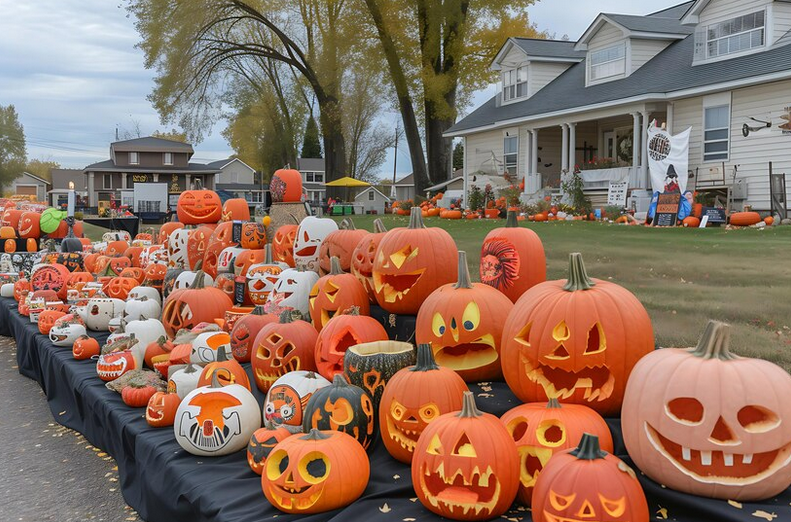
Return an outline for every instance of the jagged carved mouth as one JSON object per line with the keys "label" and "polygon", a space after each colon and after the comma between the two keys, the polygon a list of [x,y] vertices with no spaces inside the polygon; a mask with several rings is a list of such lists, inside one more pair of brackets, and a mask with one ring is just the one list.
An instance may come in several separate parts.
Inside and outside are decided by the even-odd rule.
{"label": "jagged carved mouth", "polygon": [[415,286],[422,276],[426,269],[421,269],[410,273],[402,274],[387,274],[379,272],[373,273],[373,281],[376,294],[383,293],[386,302],[395,302],[401,300]]}
{"label": "jagged carved mouth", "polygon": [[147,409],[147,417],[152,420],[157,421],[163,420],[164,416],[164,412],[161,410],[155,410],[149,407]]}
{"label": "jagged carved mouth", "polygon": [[518,448],[520,460],[520,481],[523,487],[528,488],[534,487],[539,474],[542,470],[553,454],[552,449],[529,446],[522,446]]}
{"label": "jagged carved mouth", "polygon": [[777,449],[761,453],[749,454],[728,453],[723,451],[698,450],[683,446],[662,435],[646,421],[644,427],[648,439],[655,449],[659,452],[683,473],[701,482],[726,485],[737,487],[758,482],[791,463],[791,443]]}
{"label": "jagged carved mouth", "polygon": [[446,475],[443,460],[432,473],[428,465],[424,465],[420,474],[420,486],[427,499],[436,508],[441,504],[454,515],[465,515],[472,509],[476,515],[482,513],[489,514],[498,502],[501,487],[490,466],[483,473],[476,465],[468,479],[460,469]]}
{"label": "jagged carved mouth", "polygon": [[127,360],[124,358],[120,358],[115,361],[109,362],[104,361],[97,364],[97,372],[100,376],[114,379],[120,377],[125,371],[127,364]]}
{"label": "jagged carved mouth", "polygon": [[417,443],[417,439],[421,432],[417,430],[413,430],[403,429],[395,424],[391,418],[388,415],[386,418],[389,437],[403,448],[413,453]]}
{"label": "jagged carved mouth", "polygon": [[268,388],[280,377],[289,372],[300,370],[300,361],[299,357],[294,357],[282,366],[272,372],[265,372],[259,368],[255,368],[255,375],[258,382],[262,382]]}
{"label": "jagged carved mouth", "polygon": [[578,398],[590,402],[602,401],[610,397],[614,391],[615,379],[609,369],[603,366],[586,367],[576,372],[548,366],[541,364],[536,365],[524,356],[520,355],[521,362],[524,366],[525,373],[529,380],[541,386],[549,398],[568,399],[577,394]]}
{"label": "jagged carved mouth", "polygon": [[323,491],[323,486],[314,493],[311,493],[313,486],[309,485],[301,487],[289,486],[281,486],[276,484],[272,484],[272,489],[270,492],[273,498],[279,506],[285,509],[290,509],[305,510],[311,508],[319,499]]}
{"label": "jagged carved mouth", "polygon": [[446,366],[456,371],[482,368],[497,361],[499,356],[495,346],[494,338],[491,334],[487,334],[471,342],[441,347],[435,352],[436,362],[442,366]]}

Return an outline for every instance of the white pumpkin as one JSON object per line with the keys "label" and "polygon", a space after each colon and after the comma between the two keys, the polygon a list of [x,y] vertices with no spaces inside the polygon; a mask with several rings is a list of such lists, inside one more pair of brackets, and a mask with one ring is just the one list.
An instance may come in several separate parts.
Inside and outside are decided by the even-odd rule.
{"label": "white pumpkin", "polygon": [[185,228],[181,228],[172,232],[168,238],[167,253],[168,251],[168,268],[189,268],[188,264],[187,243],[190,230]]}
{"label": "white pumpkin", "polygon": [[0,288],[0,296],[3,297],[10,298],[14,296],[14,283],[4,283]]}
{"label": "white pumpkin", "polygon": [[50,341],[56,346],[72,346],[78,337],[87,333],[84,323],[78,316],[72,314],[68,314],[57,319],[50,330],[49,335]]}
{"label": "white pumpkin", "polygon": [[[175,291],[190,288],[194,282],[198,271],[184,270],[175,279],[171,293]],[[209,275],[204,273],[203,280],[204,278],[204,286],[209,287],[214,285],[214,279]]]}
{"label": "white pumpkin", "polygon": [[168,265],[168,249],[160,245],[153,245],[141,251],[140,260],[140,266],[145,269],[149,264],[161,264]]}
{"label": "white pumpkin", "polygon": [[134,337],[138,342],[132,349],[138,368],[144,367],[144,356],[148,345],[156,341],[161,337],[168,337],[162,322],[155,318],[148,318],[140,320],[132,320],[125,324],[125,330],[126,334]]}
{"label": "white pumpkin", "polygon": [[[146,296],[143,296],[138,299],[127,299],[126,305],[122,316],[128,321],[136,321],[146,319],[153,319],[161,317],[161,306],[159,302]],[[154,288],[149,288],[152,290],[156,291]]]}
{"label": "white pumpkin", "polygon": [[271,293],[270,293],[267,301],[279,307],[288,308],[300,311],[306,318],[309,314],[309,298],[311,289],[315,285],[319,278],[318,273],[313,271],[303,271],[296,269],[287,269],[281,273]]}
{"label": "white pumpkin", "polygon": [[131,236],[129,232],[122,230],[115,231],[105,232],[102,236],[102,241],[106,243],[114,241],[126,241],[128,244],[131,240]]}
{"label": "white pumpkin", "polygon": [[334,220],[327,218],[320,218],[313,216],[308,216],[302,220],[298,228],[294,243],[294,258],[296,267],[301,267],[308,270],[319,272],[319,253],[320,247],[325,238],[332,232],[338,230],[338,225]]}
{"label": "white pumpkin", "polygon": [[126,301],[133,300],[138,300],[144,296],[156,301],[161,305],[162,301],[161,295],[157,289],[152,287],[144,286],[137,286],[131,289],[129,293]]}
{"label": "white pumpkin", "polygon": [[116,317],[120,317],[125,307],[125,302],[120,299],[97,296],[89,299],[86,307],[78,312],[84,321],[88,329],[94,331],[107,331],[111,320]]}
{"label": "white pumpkin", "polygon": [[168,382],[168,393],[175,393],[182,399],[195,389],[196,389],[202,372],[202,368],[190,362],[189,364],[184,367],[174,371],[170,376]]}
{"label": "white pumpkin", "polygon": [[234,263],[238,255],[246,250],[237,246],[231,246],[233,247],[228,247],[222,250],[218,257],[217,269],[217,273],[233,273],[234,269]]}
{"label": "white pumpkin", "polygon": [[250,391],[237,383],[221,387],[215,376],[212,385],[198,388],[189,393],[182,401],[177,411],[174,426],[174,433],[177,441],[184,450],[192,454],[202,456],[220,456],[236,452],[246,447],[254,431],[261,427],[261,411],[255,398]]}
{"label": "white pumpkin", "polygon": [[192,342],[192,349],[190,361],[197,364],[208,364],[217,360],[217,354],[219,349],[225,349],[225,353],[231,354],[230,336],[227,332],[221,331],[212,331],[199,334]]}
{"label": "white pumpkin", "polygon": [[135,247],[139,247],[146,248],[152,245],[152,242],[149,240],[142,240],[136,239],[132,241],[131,246]]}
{"label": "white pumpkin", "polygon": [[123,318],[121,314],[120,316],[112,317],[108,324],[107,330],[111,333],[110,339],[116,334],[122,334],[124,333],[122,321]]}

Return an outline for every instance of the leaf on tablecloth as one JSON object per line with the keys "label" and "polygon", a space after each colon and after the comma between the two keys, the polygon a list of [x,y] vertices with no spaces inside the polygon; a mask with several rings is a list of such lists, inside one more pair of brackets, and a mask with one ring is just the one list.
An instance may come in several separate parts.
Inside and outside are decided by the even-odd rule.
{"label": "leaf on tablecloth", "polygon": [[403,522],[414,522],[417,520],[414,518],[405,518],[404,517]]}
{"label": "leaf on tablecloth", "polygon": [[493,395],[488,393],[480,393],[479,392],[478,397],[489,398],[493,397]]}
{"label": "leaf on tablecloth", "polygon": [[762,518],[770,522],[779,516],[775,513],[769,513],[765,511],[761,510],[756,511],[752,513],[753,516],[758,518]]}
{"label": "leaf on tablecloth", "polygon": [[668,518],[668,511],[667,509],[660,506],[656,513],[658,519],[665,520]]}
{"label": "leaf on tablecloth", "polygon": [[415,498],[410,498],[409,500],[414,503],[415,502],[418,500],[417,497],[413,497]]}
{"label": "leaf on tablecloth", "polygon": [[727,503],[733,507],[737,508],[738,509],[742,509],[742,504],[738,502],[732,500],[728,500]]}
{"label": "leaf on tablecloth", "polygon": [[61,412],[60,411],[59,416],[64,416],[62,415],[66,414],[66,410],[65,410]]}
{"label": "leaf on tablecloth", "polygon": [[400,475],[396,474],[394,476],[393,474],[393,479],[396,480],[400,479],[401,478]]}
{"label": "leaf on tablecloth", "polygon": [[391,509],[386,502],[383,506],[379,507],[379,510],[383,513],[388,513],[392,510]]}

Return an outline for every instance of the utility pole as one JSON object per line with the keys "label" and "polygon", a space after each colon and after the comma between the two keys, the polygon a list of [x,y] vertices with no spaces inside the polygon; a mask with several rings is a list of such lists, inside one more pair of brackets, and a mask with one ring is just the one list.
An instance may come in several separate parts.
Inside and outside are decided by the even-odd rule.
{"label": "utility pole", "polygon": [[395,147],[394,158],[393,181],[391,187],[390,194],[390,198],[394,200],[396,197],[396,186],[395,188],[396,181],[397,161],[399,130],[399,123],[397,120],[396,124],[395,135]]}

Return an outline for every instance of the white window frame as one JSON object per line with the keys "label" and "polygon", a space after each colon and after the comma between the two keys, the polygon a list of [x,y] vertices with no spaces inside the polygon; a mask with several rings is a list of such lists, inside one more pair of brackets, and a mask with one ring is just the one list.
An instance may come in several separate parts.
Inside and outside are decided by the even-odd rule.
{"label": "white window frame", "polygon": [[[518,134],[514,135],[503,135],[503,171],[508,173],[513,176],[517,174],[520,143]],[[516,152],[506,152],[506,144],[509,140],[516,140]],[[508,161],[510,157],[513,157],[513,162]],[[513,171],[509,170],[509,166],[513,168]]]}
{"label": "white window frame", "polygon": [[314,172],[314,182],[319,183],[323,183],[324,181],[324,172]]}
{"label": "white window frame", "polygon": [[[731,132],[730,127],[732,115],[731,110],[730,97],[726,103],[718,103],[704,104],[703,111],[703,123],[702,148],[703,162],[707,163],[728,161],[730,157],[730,142]],[[722,109],[727,107],[728,115],[728,122],[726,127],[717,127],[707,128],[707,111],[715,109]],[[706,152],[706,145],[715,143],[726,143],[727,147],[725,151]],[[727,132],[727,138],[709,139],[706,138],[706,133],[711,132],[722,131],[723,129]]]}
{"label": "white window frame", "polygon": [[368,200],[371,201],[375,201],[375,194],[373,190],[369,190],[368,195]]}
{"label": "white window frame", "polygon": [[173,153],[171,152],[164,152],[163,155],[163,164],[166,165],[172,166],[173,164]]}
{"label": "white window frame", "polygon": [[[103,174],[103,190],[112,190],[112,174]],[[108,181],[109,179],[109,183],[107,183]]]}
{"label": "white window frame", "polygon": [[[509,69],[503,72],[501,77],[503,86],[502,91],[502,103],[508,103],[529,97],[529,90],[528,86],[529,78],[529,69],[527,65],[522,65]],[[521,87],[523,90],[522,94],[519,92]]]}
{"label": "white window frame", "polygon": [[132,165],[139,165],[139,153],[137,152],[129,152],[129,164]]}
{"label": "white window frame", "polygon": [[305,174],[305,182],[310,182],[311,184],[314,180],[314,172],[310,171],[307,171],[303,174]]}
{"label": "white window frame", "polygon": [[[589,56],[588,77],[589,83],[596,83],[608,80],[608,79],[625,75],[627,70],[627,49],[626,42],[624,41],[606,48],[590,51]],[[621,70],[616,72],[612,72],[598,77],[594,77],[594,71],[603,66],[617,63],[621,62],[623,66]],[[621,51],[621,56],[612,59],[608,58],[599,63],[594,63],[595,57],[615,50]]]}
{"label": "white window frame", "polygon": [[[766,47],[768,40],[768,14],[766,9],[762,9],[757,11],[708,25],[705,29],[705,52],[706,60],[715,60],[751,52]],[[763,13],[763,26],[756,27],[736,33],[710,38],[710,31],[743,18],[756,15],[760,13]],[[720,43],[724,42],[729,46],[728,42],[732,39],[744,36],[749,34],[750,46],[733,51],[719,52]],[[762,32],[762,42],[758,45],[752,45],[752,34]],[[718,50],[716,54],[710,53],[710,45],[716,41]]]}

